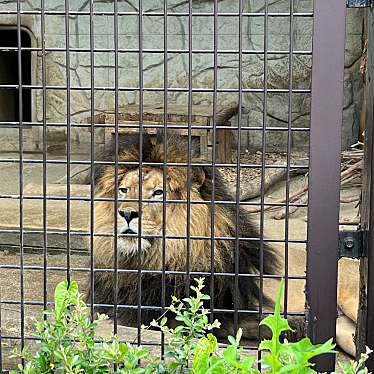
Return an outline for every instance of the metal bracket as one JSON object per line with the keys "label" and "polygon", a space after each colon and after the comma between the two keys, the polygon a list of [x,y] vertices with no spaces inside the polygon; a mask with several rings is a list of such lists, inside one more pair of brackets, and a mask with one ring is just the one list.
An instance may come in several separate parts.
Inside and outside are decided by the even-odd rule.
{"label": "metal bracket", "polygon": [[346,0],[346,4],[348,8],[356,8],[367,7],[371,7],[373,3],[373,1],[371,0]]}
{"label": "metal bracket", "polygon": [[363,237],[363,233],[362,229],[357,231],[339,231],[339,258],[345,257],[352,258],[359,258],[364,257]]}

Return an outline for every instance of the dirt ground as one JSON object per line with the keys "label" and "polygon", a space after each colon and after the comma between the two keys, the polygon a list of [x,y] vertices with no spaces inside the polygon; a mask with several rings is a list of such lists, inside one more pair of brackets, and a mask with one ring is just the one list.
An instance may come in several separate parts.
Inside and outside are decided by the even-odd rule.
{"label": "dirt ground", "polygon": [[[22,274],[19,269],[20,263],[20,255],[15,249],[14,245],[6,246],[7,238],[0,235],[0,245],[2,249],[0,253],[1,331],[2,336],[1,351],[4,365],[10,365],[9,353],[14,347],[19,345],[20,340],[12,337],[20,337],[23,326],[25,337],[32,336],[34,325],[34,319],[43,309],[44,293],[48,302],[52,302],[54,289],[57,283],[66,278],[67,258],[66,253],[54,250],[49,250],[45,258],[40,251],[26,251],[23,263],[24,270]],[[70,257],[70,278],[78,281],[81,291],[85,291],[89,277],[90,259],[86,251],[73,251]],[[0,194],[18,194],[19,189],[18,168],[15,163],[0,164]],[[288,236],[290,240],[306,240],[306,225],[307,208],[299,208],[288,220]],[[273,219],[274,212],[267,211],[264,218],[265,237],[276,241],[285,239],[286,221]],[[24,171],[24,186],[31,185],[41,185],[43,179],[42,164],[25,164]],[[47,184],[53,184],[62,179],[66,172],[66,167],[62,165],[49,165],[47,172]],[[241,169],[241,184],[258,184],[260,180],[261,169]],[[266,201],[273,201],[284,196],[286,191],[285,182],[280,182],[266,193]],[[341,217],[352,219],[356,217],[357,213],[356,203],[341,204]],[[249,154],[244,153],[241,157],[241,162],[261,164],[261,153]],[[267,163],[281,164],[285,162],[286,154],[270,154],[266,156]],[[291,193],[304,185],[305,179],[302,175],[292,179],[290,186]],[[342,191],[342,196],[348,197],[360,194],[357,186],[352,185]],[[235,185],[236,177],[236,171],[231,169],[224,171],[228,184]],[[23,279],[23,295],[24,327],[21,323],[21,287]],[[284,243],[272,243],[278,251],[284,251]],[[288,244],[293,248],[304,250],[305,244]],[[42,159],[40,154],[32,154],[25,157],[32,159]],[[260,214],[253,214],[253,220],[259,224],[260,220]],[[7,220],[6,214],[13,214],[9,210],[0,221],[0,225],[4,227],[1,223]],[[13,158],[15,154],[2,155],[2,158]],[[9,205],[0,206],[0,210],[9,209]],[[72,175],[76,172],[80,167],[74,166]],[[8,200],[0,199],[0,204],[6,204]],[[297,160],[304,155],[293,155]],[[77,155],[76,159],[85,157]],[[48,270],[44,274],[44,266]],[[130,334],[128,330],[124,334]]]}

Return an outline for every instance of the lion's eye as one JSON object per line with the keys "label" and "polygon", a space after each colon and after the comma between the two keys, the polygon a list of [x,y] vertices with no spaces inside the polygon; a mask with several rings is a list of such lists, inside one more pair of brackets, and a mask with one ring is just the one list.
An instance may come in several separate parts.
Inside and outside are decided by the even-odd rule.
{"label": "lion's eye", "polygon": [[128,192],[128,188],[121,187],[120,189],[119,187],[119,191],[123,194],[126,194]]}
{"label": "lion's eye", "polygon": [[159,196],[163,194],[163,190],[159,189],[157,191],[156,189],[153,193],[153,196]]}

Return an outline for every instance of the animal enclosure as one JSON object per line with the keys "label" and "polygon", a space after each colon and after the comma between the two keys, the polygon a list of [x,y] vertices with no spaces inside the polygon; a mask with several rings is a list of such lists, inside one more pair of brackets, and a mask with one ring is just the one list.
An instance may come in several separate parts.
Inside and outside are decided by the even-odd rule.
{"label": "animal enclosure", "polygon": [[[340,163],[341,153],[359,140],[359,123],[364,85],[360,73],[364,12],[356,9],[347,15],[347,38],[344,0],[301,0],[187,0],[81,1],[81,0],[0,1],[0,175],[0,277],[1,281],[0,370],[5,371],[18,363],[9,357],[12,349],[33,342],[34,317],[52,304],[54,286],[63,279],[77,280],[92,311],[105,310],[115,321],[109,327],[123,339],[154,348],[156,354],[162,354],[166,337],[140,328],[166,311],[171,295],[186,296],[194,277],[206,277],[211,319],[222,319],[226,332],[232,333],[244,324],[249,330],[243,341],[247,351],[255,351],[263,334],[257,323],[272,310],[280,279],[285,279],[286,289],[282,311],[297,327],[302,320],[313,343],[335,337],[337,299]],[[361,166],[352,163],[352,149],[343,167],[342,183],[349,186],[340,195],[347,200],[361,188],[351,184]],[[354,221],[357,208],[355,198],[341,209],[345,219]],[[327,371],[334,367],[334,357],[324,357],[317,363]]]}

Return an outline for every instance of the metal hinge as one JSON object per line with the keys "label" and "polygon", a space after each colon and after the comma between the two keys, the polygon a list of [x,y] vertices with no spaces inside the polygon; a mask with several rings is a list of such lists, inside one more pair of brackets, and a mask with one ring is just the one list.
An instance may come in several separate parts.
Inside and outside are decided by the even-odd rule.
{"label": "metal hinge", "polygon": [[371,7],[373,3],[373,1],[371,0],[346,0],[346,4],[348,8],[356,8],[367,7]]}
{"label": "metal hinge", "polygon": [[354,258],[360,258],[365,256],[363,242],[363,236],[364,230],[359,230],[355,231],[339,231],[339,258],[343,257]]}

